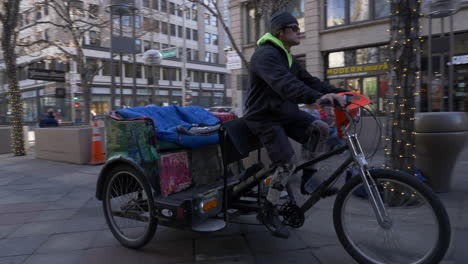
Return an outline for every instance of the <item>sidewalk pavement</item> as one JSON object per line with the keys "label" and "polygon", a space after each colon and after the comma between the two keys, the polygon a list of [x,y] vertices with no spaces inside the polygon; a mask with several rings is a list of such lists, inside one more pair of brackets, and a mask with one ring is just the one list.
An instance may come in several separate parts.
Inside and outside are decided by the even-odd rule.
{"label": "sidewalk pavement", "polygon": [[[0,264],[38,263],[42,264],[107,263],[207,263],[269,263],[346,264],[355,262],[349,257],[340,244],[333,229],[332,214],[333,197],[320,201],[303,227],[293,231],[289,240],[278,239],[271,236],[263,226],[231,224],[221,232],[207,234],[175,230],[159,226],[154,239],[144,248],[136,251],[124,248],[114,239],[105,222],[101,202],[94,199],[96,179],[102,166],[86,166],[38,160],[31,153],[24,157],[14,157],[10,155],[0,155]],[[468,209],[468,159],[468,146],[460,157],[454,172],[453,191],[439,195],[447,208],[452,224],[452,244],[443,264],[468,263]],[[377,156],[373,164],[379,164],[382,159]]]}

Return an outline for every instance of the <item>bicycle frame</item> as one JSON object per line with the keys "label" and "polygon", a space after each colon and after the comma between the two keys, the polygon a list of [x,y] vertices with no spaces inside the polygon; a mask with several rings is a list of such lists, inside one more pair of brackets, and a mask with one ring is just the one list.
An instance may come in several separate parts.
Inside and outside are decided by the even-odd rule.
{"label": "bicycle frame", "polygon": [[[367,193],[378,222],[383,228],[388,228],[392,225],[391,220],[387,213],[376,184],[374,180],[371,176],[368,169],[368,163],[365,156],[356,133],[349,133],[349,124],[344,130],[346,145],[334,151],[322,155],[310,161],[304,163],[297,167],[295,172],[306,167],[314,164],[349,149],[351,154],[333,173],[328,179],[321,183],[301,207],[301,211],[304,213],[312,207],[315,203],[319,201],[322,194],[333,184],[353,161],[359,168],[360,175]],[[354,119],[349,113],[347,109],[343,109],[345,112],[350,124],[354,124]],[[289,195],[292,195],[292,192],[288,190]]]}

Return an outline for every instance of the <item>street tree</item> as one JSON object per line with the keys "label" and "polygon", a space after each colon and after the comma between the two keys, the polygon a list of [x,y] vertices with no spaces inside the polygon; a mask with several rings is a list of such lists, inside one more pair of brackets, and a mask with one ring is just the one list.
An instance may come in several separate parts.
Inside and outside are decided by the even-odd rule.
{"label": "street tree", "polygon": [[23,104],[17,76],[16,51],[17,38],[18,36],[17,32],[19,12],[21,0],[0,0],[0,15],[1,46],[3,53],[3,58],[5,62],[6,70],[6,77],[8,84],[8,90],[9,102],[12,112],[11,118],[12,134],[12,149],[15,156],[23,156],[26,154],[24,146],[23,123]]}
{"label": "street tree", "polygon": [[419,54],[421,49],[419,32],[420,28],[419,22],[420,16],[420,1],[406,0],[392,0],[391,5],[390,42],[388,46],[390,56],[389,60],[390,70],[390,83],[387,95],[387,116],[385,154],[387,167],[410,172],[413,172],[415,164],[415,138],[414,134],[415,106],[415,99],[418,95],[418,91],[417,87],[420,76],[420,71]]}
{"label": "street tree", "polygon": [[77,70],[79,75],[81,90],[84,100],[84,123],[89,124],[91,115],[90,111],[91,107],[91,87],[93,80],[99,69],[95,64],[87,63],[87,58],[84,51],[83,42],[86,33],[92,31],[97,34],[104,28],[108,26],[109,19],[102,16],[103,12],[99,12],[99,8],[104,6],[103,0],[95,4],[86,4],[78,0],[42,0],[38,1],[30,1],[29,9],[47,8],[55,19],[41,19],[22,27],[20,31],[25,32],[40,25],[44,25],[58,32],[63,32],[62,38],[58,39],[39,38],[34,40],[27,38],[18,44],[30,52],[41,52],[48,48],[55,48],[57,52],[48,56],[52,57],[59,58],[65,61],[74,61],[77,65]]}

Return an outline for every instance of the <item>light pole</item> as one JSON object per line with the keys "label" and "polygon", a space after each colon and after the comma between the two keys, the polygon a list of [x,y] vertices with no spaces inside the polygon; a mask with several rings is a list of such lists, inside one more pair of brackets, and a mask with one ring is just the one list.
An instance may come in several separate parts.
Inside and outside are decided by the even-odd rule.
{"label": "light pole", "polygon": [[152,75],[154,88],[152,89],[151,96],[151,103],[155,103],[154,95],[155,93],[155,89],[159,96],[159,90],[158,92],[157,85],[158,80],[155,70],[155,68],[161,64],[162,60],[162,55],[159,51],[155,50],[152,49],[147,51],[143,53],[143,58],[146,64],[152,67]]}
{"label": "light pole", "polygon": [[[427,16],[429,20],[428,45],[428,69],[427,92],[427,111],[432,112],[432,96],[433,76],[432,53],[433,49],[432,42],[432,18],[440,18],[441,26],[441,39],[443,39],[445,35],[444,30],[444,18],[448,16],[450,17],[449,23],[450,25],[449,40],[449,59],[448,98],[448,111],[453,111],[453,62],[452,64],[453,57],[454,43],[453,26],[454,28],[453,19],[453,15],[459,10],[460,0],[425,0],[422,6],[422,10],[425,16]],[[444,112],[444,99],[445,89],[444,80],[445,70],[444,51],[442,51],[440,58],[440,71],[441,77],[440,84],[442,88],[441,95],[441,104],[440,111]]]}
{"label": "light pole", "polygon": [[179,8],[182,13],[182,35],[183,39],[182,56],[182,79],[181,77],[182,85],[182,106],[186,106],[186,96],[187,90],[191,89],[190,88],[190,80],[188,79],[187,72],[186,63],[187,65],[187,56],[186,37],[187,39],[186,32],[185,19],[186,15],[185,12],[187,11],[187,7],[184,5],[188,4],[184,1],[182,5],[179,6]]}
{"label": "light pole", "polygon": [[[135,106],[136,102],[136,59],[135,52],[136,54],[135,41],[135,17],[137,9],[134,6],[134,0],[111,0],[111,5],[108,7],[110,12],[110,31],[111,41],[110,56],[111,64],[110,62],[111,70],[111,104],[112,110],[115,106],[115,70],[113,56],[114,53],[119,53],[120,96],[120,106],[124,107],[123,88],[123,80],[124,76],[123,67],[123,54],[133,54],[133,65],[132,69],[133,77],[133,81],[132,102]],[[132,32],[132,37],[125,37],[123,31],[123,16],[129,17],[129,22],[131,16]],[[114,15],[118,15],[119,27],[119,35],[114,37],[113,33]]]}

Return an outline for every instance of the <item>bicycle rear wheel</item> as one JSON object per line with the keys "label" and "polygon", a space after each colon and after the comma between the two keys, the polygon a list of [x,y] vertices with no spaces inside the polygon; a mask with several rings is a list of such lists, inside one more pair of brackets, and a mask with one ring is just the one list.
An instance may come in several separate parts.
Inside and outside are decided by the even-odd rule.
{"label": "bicycle rear wheel", "polygon": [[415,178],[407,174],[399,172],[379,169],[369,171],[375,181],[387,212],[390,218],[390,225],[386,227],[379,226],[371,204],[363,185],[361,177],[355,177],[342,188],[335,201],[333,216],[335,230],[340,241],[351,256],[360,263],[384,263],[401,264],[439,263],[447,251],[450,241],[450,225],[447,213],[443,205],[436,195],[425,185]]}

